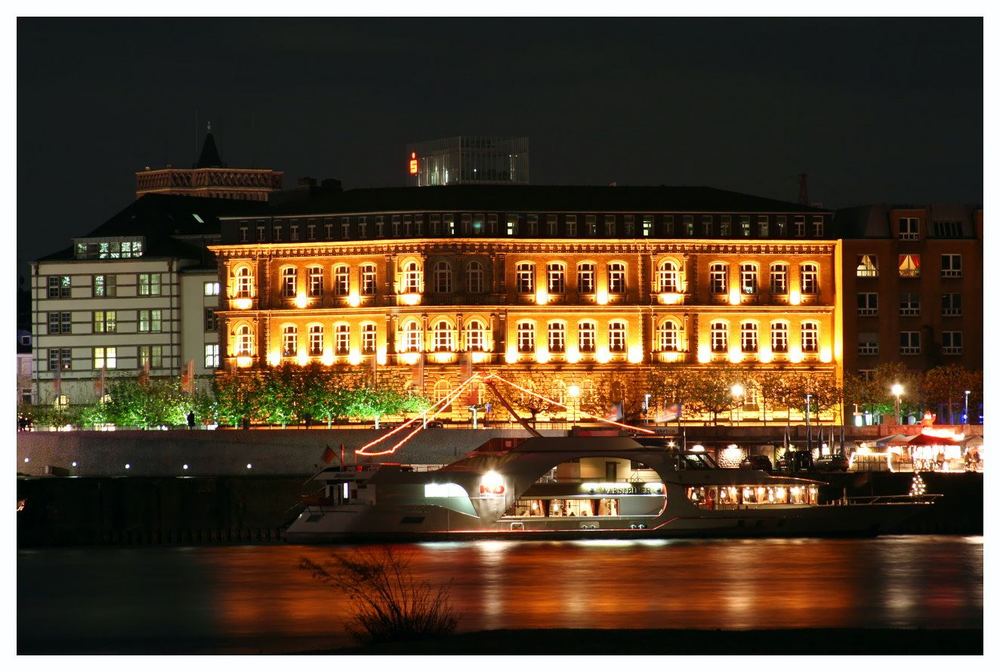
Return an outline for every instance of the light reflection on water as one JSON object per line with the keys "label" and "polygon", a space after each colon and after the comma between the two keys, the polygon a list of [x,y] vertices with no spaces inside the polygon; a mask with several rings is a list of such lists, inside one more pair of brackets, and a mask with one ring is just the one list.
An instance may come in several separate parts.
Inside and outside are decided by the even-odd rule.
{"label": "light reflection on water", "polygon": [[[982,627],[983,537],[892,537],[869,540],[763,540],[759,541],[595,540],[558,542],[485,541],[429,543],[394,546],[410,558],[413,575],[434,585],[450,581],[452,602],[460,616],[460,630],[504,628],[615,628],[956,627]],[[302,556],[321,561],[334,552],[351,552],[351,547],[247,546],[242,547],[50,549],[18,552],[18,642],[40,648],[106,643],[105,650],[150,641],[163,649],[243,651],[309,649],[347,643],[342,627],[351,610],[340,595],[297,568]]]}

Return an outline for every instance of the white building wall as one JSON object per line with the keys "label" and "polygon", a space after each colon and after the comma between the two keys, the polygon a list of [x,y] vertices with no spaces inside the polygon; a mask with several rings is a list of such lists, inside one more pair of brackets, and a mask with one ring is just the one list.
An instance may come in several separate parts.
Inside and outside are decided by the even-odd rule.
{"label": "white building wall", "polygon": [[181,272],[181,359],[180,366],[183,371],[189,361],[193,362],[198,389],[209,389],[216,367],[211,366],[206,355],[206,346],[219,345],[218,330],[207,330],[206,319],[206,310],[216,310],[219,306],[219,294],[206,294],[206,284],[213,288],[220,286],[217,270],[198,269]]}

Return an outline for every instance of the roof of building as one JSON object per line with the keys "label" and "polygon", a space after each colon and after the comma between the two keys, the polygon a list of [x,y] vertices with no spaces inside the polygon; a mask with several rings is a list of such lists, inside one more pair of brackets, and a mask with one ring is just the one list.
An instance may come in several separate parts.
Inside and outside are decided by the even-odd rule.
{"label": "roof of building", "polygon": [[[146,240],[145,257],[201,259],[205,253],[197,242],[199,238],[219,236],[220,230],[219,217],[225,215],[254,215],[266,210],[266,204],[261,202],[160,194],[147,194],[136,200],[92,231],[78,238],[89,238],[131,236],[144,236]],[[70,260],[74,258],[73,245],[42,258],[37,261]]]}
{"label": "roof of building", "polygon": [[210,130],[206,135],[199,158],[194,168],[222,168],[226,167],[221,158],[213,135]]}
{"label": "roof of building", "polygon": [[304,200],[290,200],[270,208],[270,215],[352,212],[382,212],[416,210],[467,211],[491,211],[648,212],[689,212],[693,213],[736,212],[775,212],[822,213],[830,211],[813,207],[703,186],[554,186],[524,185],[455,185],[440,187],[372,188],[319,192]]}

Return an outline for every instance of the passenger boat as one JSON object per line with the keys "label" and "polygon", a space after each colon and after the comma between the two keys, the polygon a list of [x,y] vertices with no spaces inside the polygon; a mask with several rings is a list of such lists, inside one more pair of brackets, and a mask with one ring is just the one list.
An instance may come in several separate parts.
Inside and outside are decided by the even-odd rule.
{"label": "passenger boat", "polygon": [[506,449],[490,450],[485,445],[453,463],[429,471],[399,464],[368,464],[328,467],[315,477],[324,487],[321,495],[307,499],[304,508],[286,531],[289,543],[314,543],[370,539],[430,539],[484,537],[523,538],[762,536],[851,536],[880,534],[932,504],[936,496],[841,499],[825,505],[819,502],[820,481],[750,470],[719,468],[706,452],[687,451],[625,437],[544,437],[527,439]]}

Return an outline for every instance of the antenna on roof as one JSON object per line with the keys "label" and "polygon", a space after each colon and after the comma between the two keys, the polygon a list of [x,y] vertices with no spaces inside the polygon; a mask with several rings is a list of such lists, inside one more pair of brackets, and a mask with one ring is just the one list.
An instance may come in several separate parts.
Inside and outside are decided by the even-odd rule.
{"label": "antenna on roof", "polygon": [[808,189],[808,177],[806,173],[799,173],[799,204],[809,206]]}
{"label": "antenna on roof", "polygon": [[194,156],[197,158],[199,150],[198,135],[198,130],[199,126],[198,119],[198,112],[199,111],[195,110],[194,139]]}

